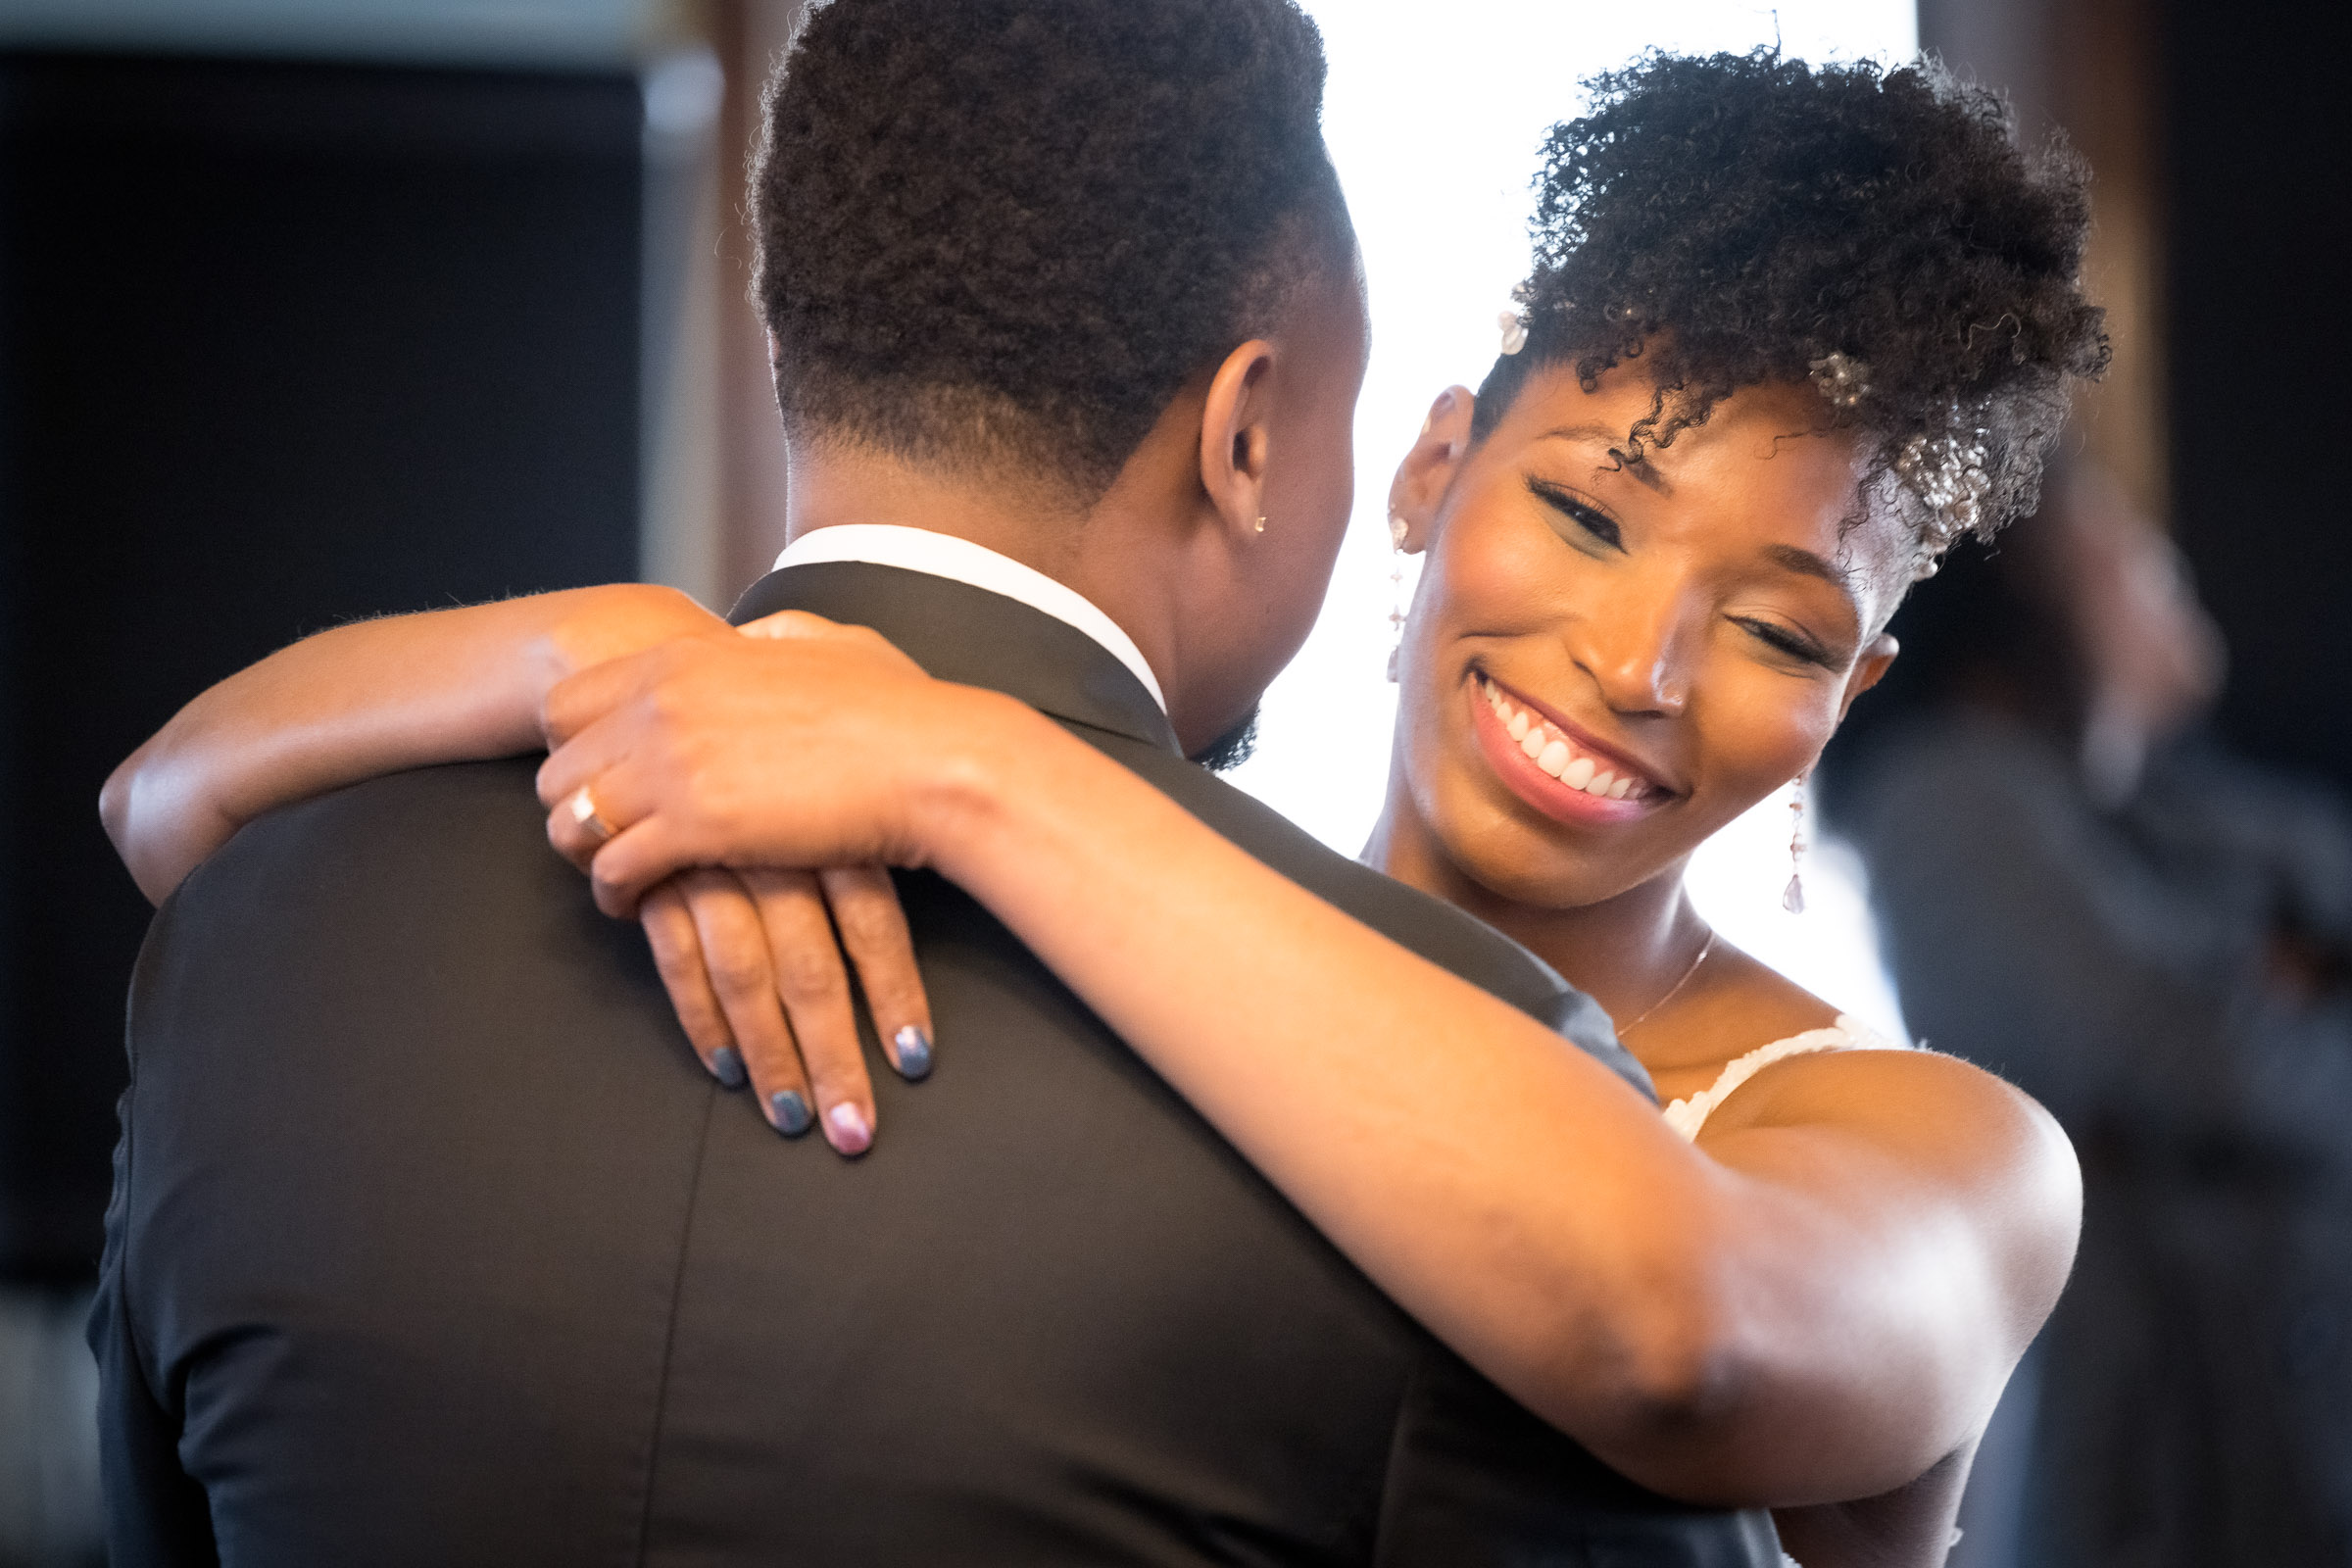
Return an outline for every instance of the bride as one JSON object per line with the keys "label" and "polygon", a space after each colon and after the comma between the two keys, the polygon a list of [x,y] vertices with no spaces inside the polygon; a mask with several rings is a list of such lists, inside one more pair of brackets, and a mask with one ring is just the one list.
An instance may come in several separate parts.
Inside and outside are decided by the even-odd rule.
{"label": "bride", "polygon": [[[541,777],[556,844],[593,870],[600,903],[644,919],[691,1037],[715,1074],[770,1096],[811,1086],[836,1148],[864,1150],[874,1115],[841,985],[822,1003],[771,969],[763,918],[801,957],[835,951],[803,867],[929,867],[978,897],[1392,1297],[1517,1398],[1635,1481],[1693,1501],[1773,1506],[1788,1549],[1810,1568],[1941,1562],[1971,1453],[2002,1385],[2064,1284],[2081,1202],[2071,1151],[2038,1106],[1972,1066],[1886,1044],[1709,932],[1681,891],[1690,852],[1731,818],[1805,772],[1846,710],[1896,655],[1883,629],[1906,590],[1961,533],[1986,533],[2030,503],[2074,378],[2098,373],[2105,341],[2076,280],[2086,218],[2079,169],[2018,151],[1997,103],[1925,69],[1809,68],[1766,56],[1649,60],[1597,83],[1592,112],[1553,132],[1537,211],[1538,264],[1483,387],[1440,394],[1390,493],[1397,547],[1429,558],[1399,651],[1400,707],[1386,806],[1364,858],[1516,937],[1603,1005],[1670,1106],[1666,1117],[1537,1022],[1402,950],[1273,873],[1057,724],[1003,696],[933,680],[870,633],[787,614],[736,634],[660,589],[593,589],[348,627],[303,642],[200,697],[109,781],[107,821],[144,889],[159,899],[243,821],[275,805],[392,768],[556,746]],[[893,1064],[919,1077],[934,1044],[887,884],[875,872],[822,874]]]}

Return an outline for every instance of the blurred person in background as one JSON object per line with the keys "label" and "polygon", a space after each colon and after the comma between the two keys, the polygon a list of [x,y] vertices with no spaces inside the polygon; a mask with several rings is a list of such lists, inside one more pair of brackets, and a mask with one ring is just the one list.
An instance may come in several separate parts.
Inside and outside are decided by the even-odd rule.
{"label": "blurred person in background", "polygon": [[2012,1560],[2028,1568],[2222,1568],[2352,1562],[2352,816],[2341,800],[2232,757],[2193,727],[2220,688],[2225,651],[2170,542],[2093,467],[2053,472],[2041,517],[1989,551],[1967,546],[1893,622],[1904,654],[1824,760],[1823,799],[1830,819],[1865,856],[1886,950],[1911,1029],[1923,1042],[2000,1071],[2055,1112],[2082,1154],[2086,1221],[2075,1276],[2039,1345],[2038,1409],[2016,1425],[2032,1452],[1983,1458],[2023,1478]]}
{"label": "blurred person in background", "polygon": [[45,1283],[35,1288],[17,1284],[0,1293],[0,1568],[93,1568],[101,1562],[96,1436],[97,1367],[81,1346],[80,1329],[91,1296],[87,1290]]}

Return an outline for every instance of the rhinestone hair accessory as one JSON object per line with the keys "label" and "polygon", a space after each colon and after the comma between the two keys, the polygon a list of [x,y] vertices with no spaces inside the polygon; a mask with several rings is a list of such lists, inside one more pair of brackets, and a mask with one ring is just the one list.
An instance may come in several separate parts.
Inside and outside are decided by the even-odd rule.
{"label": "rhinestone hair accessory", "polygon": [[[1979,528],[1991,482],[1986,466],[1985,428],[1974,428],[1975,441],[1965,442],[1956,434],[1916,435],[1907,442],[1889,466],[1898,479],[1921,503],[1927,514],[1913,564],[1913,580],[1924,580],[1938,571],[1941,558],[1959,538]],[[1842,414],[1862,406],[1873,390],[1868,363],[1836,350],[1807,363],[1811,381],[1827,403]],[[1958,404],[1951,409],[1955,425],[1961,421]]]}
{"label": "rhinestone hair accessory", "polygon": [[[1957,401],[1951,407],[1952,431],[1914,435],[1888,465],[1897,481],[1917,499],[1925,513],[1911,571],[1916,582],[1936,575],[1944,554],[1963,536],[1980,529],[1993,485],[1988,468],[1987,428],[1978,423],[1959,433],[1967,422]],[[1825,401],[1841,415],[1864,407],[1875,389],[1870,362],[1835,349],[1807,362],[1808,378]],[[1511,289],[1514,308],[1497,316],[1502,355],[1516,355],[1526,347],[1535,295],[1532,278]],[[1609,313],[1630,322],[1638,315],[1629,303]]]}
{"label": "rhinestone hair accessory", "polygon": [[1530,309],[1535,296],[1532,280],[1522,280],[1509,290],[1513,307],[1497,315],[1496,321],[1500,334],[1499,352],[1505,356],[1514,356],[1523,350],[1528,339]]}
{"label": "rhinestone hair accessory", "polygon": [[1872,390],[1868,364],[1835,351],[1808,363],[1811,380],[1827,402],[1841,412],[1850,411],[1859,406]]}
{"label": "rhinestone hair accessory", "polygon": [[1983,426],[1973,431],[1977,439],[1966,444],[1955,434],[1914,436],[1892,462],[1892,471],[1925,507],[1928,516],[1921,534],[1913,570],[1915,581],[1935,576],[1944,553],[1962,536],[1979,528],[1984,503],[1991,490]]}

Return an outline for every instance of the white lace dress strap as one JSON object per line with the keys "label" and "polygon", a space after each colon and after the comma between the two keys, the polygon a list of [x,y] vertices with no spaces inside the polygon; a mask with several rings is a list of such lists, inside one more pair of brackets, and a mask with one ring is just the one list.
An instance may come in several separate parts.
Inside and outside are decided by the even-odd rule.
{"label": "white lace dress strap", "polygon": [[1901,1050],[1910,1048],[1876,1031],[1850,1015],[1839,1014],[1832,1026],[1811,1030],[1765,1045],[1729,1062],[1711,1087],[1687,1099],[1676,1100],[1664,1107],[1663,1115],[1669,1126],[1688,1141],[1693,1141],[1706,1120],[1721,1103],[1763,1068],[1789,1057],[1824,1052],[1854,1050]]}

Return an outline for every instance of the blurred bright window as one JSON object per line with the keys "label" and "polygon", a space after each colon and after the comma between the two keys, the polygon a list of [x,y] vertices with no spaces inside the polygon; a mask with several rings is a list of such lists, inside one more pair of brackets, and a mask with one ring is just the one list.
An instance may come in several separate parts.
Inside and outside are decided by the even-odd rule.
{"label": "blurred bright window", "polygon": [[[1268,694],[1258,754],[1234,779],[1343,852],[1357,852],[1378,812],[1386,781],[1395,698],[1385,676],[1391,591],[1385,502],[1392,472],[1437,392],[1454,382],[1477,385],[1496,351],[1495,318],[1530,264],[1526,227],[1539,144],[1546,127],[1580,110],[1579,81],[1654,46],[1680,52],[1742,51],[1774,41],[1806,60],[1905,59],[1917,48],[1911,0],[1796,0],[1771,7],[1715,0],[1669,0],[1642,6],[1579,5],[1557,0],[1448,0],[1443,7],[1390,0],[1303,0],[1325,32],[1331,67],[1326,131],[1361,235],[1370,286],[1375,344],[1357,425],[1358,474],[1354,520],[1323,614],[1305,650]],[[1901,1025],[1872,939],[1858,866],[1835,845],[1817,845],[1806,860],[1807,913],[1791,917],[1779,907],[1788,871],[1787,795],[1766,802],[1703,848],[1690,874],[1693,898],[1729,939],[1837,1004],[1888,1031]]]}

